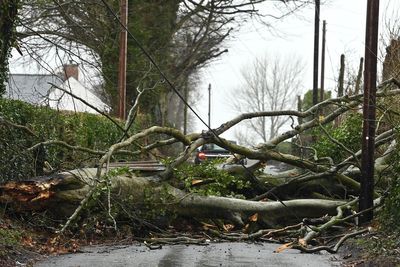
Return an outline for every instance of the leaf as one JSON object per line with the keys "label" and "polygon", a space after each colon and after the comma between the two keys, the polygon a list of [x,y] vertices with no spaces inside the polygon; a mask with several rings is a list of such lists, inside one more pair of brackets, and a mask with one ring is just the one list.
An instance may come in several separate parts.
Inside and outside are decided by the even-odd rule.
{"label": "leaf", "polygon": [[217,228],[217,226],[203,222],[201,222],[203,229],[216,228]]}
{"label": "leaf", "polygon": [[234,227],[234,225],[232,224],[224,224],[223,227],[223,229],[227,232],[231,231]]}
{"label": "leaf", "polygon": [[302,238],[298,240],[298,242],[301,246],[306,247],[307,245],[307,243],[305,239]]}
{"label": "leaf", "polygon": [[194,185],[198,184],[203,182],[203,180],[192,180],[191,184]]}
{"label": "leaf", "polygon": [[31,236],[27,236],[22,239],[22,243],[24,246],[33,247],[37,244],[36,243]]}
{"label": "leaf", "polygon": [[288,249],[292,248],[293,242],[291,242],[289,243],[283,244],[283,245],[277,248],[274,252],[276,253],[280,253],[285,250]]}
{"label": "leaf", "polygon": [[258,213],[257,213],[253,214],[253,215],[249,217],[249,221],[253,222],[257,222],[258,218]]}

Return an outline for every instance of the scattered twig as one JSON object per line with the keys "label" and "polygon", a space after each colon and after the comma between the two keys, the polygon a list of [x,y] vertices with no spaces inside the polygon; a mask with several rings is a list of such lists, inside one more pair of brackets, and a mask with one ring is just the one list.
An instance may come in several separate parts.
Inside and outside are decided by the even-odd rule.
{"label": "scattered twig", "polygon": [[0,123],[3,124],[10,126],[14,128],[20,129],[33,136],[37,138],[38,138],[37,134],[31,129],[29,127],[22,125],[16,124],[8,120],[1,116],[0,117]]}
{"label": "scattered twig", "polygon": [[333,254],[338,252],[338,250],[345,240],[352,237],[368,232],[369,231],[367,228],[344,235],[334,246],[320,246],[309,248],[305,247],[301,245],[292,245],[292,248],[297,249],[303,252],[310,253],[314,253],[320,251],[325,250],[328,252]]}

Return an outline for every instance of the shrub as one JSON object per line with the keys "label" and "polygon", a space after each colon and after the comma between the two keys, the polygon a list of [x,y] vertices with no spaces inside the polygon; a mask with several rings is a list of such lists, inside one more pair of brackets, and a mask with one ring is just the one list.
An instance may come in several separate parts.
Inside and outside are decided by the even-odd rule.
{"label": "shrub", "polygon": [[[243,193],[250,187],[250,183],[244,179],[244,178],[232,175],[223,170],[218,169],[217,164],[221,162],[217,160],[213,161],[206,161],[199,165],[195,165],[188,163],[180,165],[175,173],[176,176],[179,181],[183,182],[184,186],[188,191],[197,193],[203,195],[226,196],[243,197]],[[201,182],[203,185],[197,187]]]}
{"label": "shrub", "polygon": [[92,114],[84,113],[61,112],[45,107],[34,106],[21,101],[5,99],[0,99],[0,116],[13,123],[25,126],[32,130],[37,135],[34,136],[23,130],[9,126],[5,124],[0,124],[0,181],[17,180],[25,179],[37,175],[41,175],[42,163],[46,160],[55,170],[68,169],[85,166],[92,166],[99,156],[94,156],[87,153],[72,151],[59,146],[48,146],[40,148],[32,152],[28,152],[27,149],[35,144],[47,140],[60,140],[72,145],[80,146],[98,150],[105,150],[112,144],[118,141],[121,136],[121,131],[114,124],[104,117]]}
{"label": "shrub", "polygon": [[[362,115],[358,113],[351,113],[347,115],[339,127],[334,127],[333,125],[325,126],[328,133],[336,140],[352,151],[356,152],[361,149],[362,123]],[[316,149],[319,158],[324,157],[331,157],[335,163],[337,163],[351,155],[339,145],[333,142],[321,129],[317,129],[314,133],[315,136],[318,136],[318,141],[312,146]]]}
{"label": "shrub", "polygon": [[397,147],[394,154],[391,159],[390,165],[391,165],[390,171],[385,175],[390,178],[390,185],[388,190],[388,194],[384,202],[384,206],[379,215],[379,220],[383,229],[388,232],[400,232],[400,223],[399,225],[400,217],[400,169],[400,155],[399,144],[400,138],[397,138]]}

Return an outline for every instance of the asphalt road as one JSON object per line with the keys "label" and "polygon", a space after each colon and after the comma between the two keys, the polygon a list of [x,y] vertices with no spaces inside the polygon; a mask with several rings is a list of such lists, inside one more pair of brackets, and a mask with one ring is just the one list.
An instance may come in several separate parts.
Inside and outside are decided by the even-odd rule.
{"label": "asphalt road", "polygon": [[52,256],[33,266],[40,267],[98,267],[129,266],[141,266],[146,267],[157,266],[169,267],[214,266],[247,266],[256,266],[297,267],[324,267],[339,266],[339,262],[332,261],[332,256],[324,253],[318,254],[305,254],[295,250],[289,250],[279,253],[272,252],[279,246],[274,244],[221,243],[213,243],[207,246],[168,245],[158,250],[151,250],[143,245],[117,246],[103,246],[85,247],[83,253],[71,254],[59,256]]}

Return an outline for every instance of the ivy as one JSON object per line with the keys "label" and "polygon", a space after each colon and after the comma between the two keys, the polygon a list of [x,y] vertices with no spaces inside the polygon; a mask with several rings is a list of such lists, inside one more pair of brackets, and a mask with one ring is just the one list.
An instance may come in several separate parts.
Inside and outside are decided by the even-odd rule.
{"label": "ivy", "polygon": [[5,92],[5,83],[8,77],[8,60],[11,56],[11,49],[15,42],[15,22],[17,17],[17,13],[20,5],[19,0],[4,0],[0,2],[0,57],[0,98]]}

